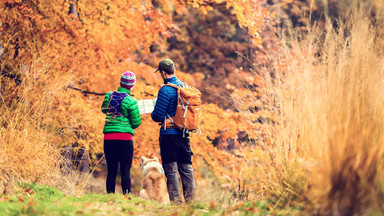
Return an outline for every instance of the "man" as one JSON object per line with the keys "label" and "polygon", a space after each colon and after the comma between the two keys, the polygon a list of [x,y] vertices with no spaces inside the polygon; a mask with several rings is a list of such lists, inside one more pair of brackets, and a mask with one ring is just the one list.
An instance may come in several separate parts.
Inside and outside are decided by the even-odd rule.
{"label": "man", "polygon": [[[183,134],[183,131],[171,126],[164,126],[164,123],[175,116],[177,104],[177,89],[170,86],[163,86],[159,91],[158,96],[154,110],[151,114],[152,119],[156,122],[162,123],[159,140],[160,144],[160,152],[163,166],[167,180],[167,184],[170,200],[181,205],[182,201],[180,191],[178,173],[180,174],[183,188],[183,193],[185,201],[188,202],[192,199],[195,193],[195,183],[193,173],[191,157],[193,154],[190,147],[190,138],[189,133]],[[160,74],[165,84],[173,84],[181,87],[186,82],[181,81],[176,77],[175,72],[176,67],[174,63],[171,59],[164,59],[159,62],[158,68],[155,72],[159,71]]]}

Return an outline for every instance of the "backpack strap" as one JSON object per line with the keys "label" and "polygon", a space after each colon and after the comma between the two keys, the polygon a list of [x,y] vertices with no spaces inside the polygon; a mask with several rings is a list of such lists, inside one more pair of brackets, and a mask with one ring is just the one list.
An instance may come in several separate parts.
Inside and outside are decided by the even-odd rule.
{"label": "backpack strap", "polygon": [[128,96],[129,96],[127,93],[114,91],[110,93],[109,100],[108,111],[112,117],[124,116],[123,115],[121,110],[121,106],[124,99]]}
{"label": "backpack strap", "polygon": [[[165,131],[167,129],[167,121],[169,122],[170,120],[171,124],[172,125],[168,126],[168,128],[176,128],[175,125],[174,121],[166,112],[166,115],[164,119],[164,122],[162,123]],[[168,121],[167,119],[168,116]]]}
{"label": "backpack strap", "polygon": [[161,87],[165,86],[169,86],[173,87],[177,89],[182,88],[189,87],[191,86],[189,86],[184,82],[182,80],[182,86],[181,87],[176,85],[176,84],[171,83],[163,84],[162,83]]}
{"label": "backpack strap", "polygon": [[161,87],[165,86],[169,86],[175,88],[177,91],[177,101],[180,101],[183,108],[184,109],[186,109],[188,107],[188,103],[184,103],[182,99],[181,100],[180,92],[180,88],[188,88],[189,86],[184,82],[183,81],[183,85],[184,86],[180,87],[172,83],[165,84],[161,85]]}
{"label": "backpack strap", "polygon": [[[184,110],[185,109],[184,117],[185,117],[187,109],[185,108],[188,108],[188,102],[186,105],[181,98],[180,93],[180,88],[189,87],[184,81],[183,83],[183,87],[178,86],[172,83],[163,84],[162,83],[161,88],[165,86],[169,86],[175,88],[177,91],[177,98],[176,100],[181,102],[181,107],[182,105]],[[175,123],[175,122],[172,118],[172,117],[167,114],[169,113],[166,113],[166,116],[164,118],[164,123],[163,121],[162,125],[164,128],[164,130],[167,130],[167,125],[167,121],[169,122],[170,121],[171,123],[171,124],[168,128],[176,128]],[[170,119],[168,120],[166,119]]]}
{"label": "backpack strap", "polygon": [[180,87],[172,83],[168,83],[166,84],[162,84],[161,87],[168,86],[172,87],[178,90]]}

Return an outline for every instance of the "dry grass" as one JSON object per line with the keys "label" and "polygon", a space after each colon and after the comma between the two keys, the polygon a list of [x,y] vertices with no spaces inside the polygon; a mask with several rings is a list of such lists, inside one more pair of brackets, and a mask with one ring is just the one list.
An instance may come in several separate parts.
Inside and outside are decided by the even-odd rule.
{"label": "dry grass", "polygon": [[[58,146],[60,140],[55,122],[55,117],[61,113],[57,109],[57,103],[63,92],[63,88],[69,80],[68,76],[54,70],[57,59],[51,59],[47,57],[42,57],[29,66],[19,67],[20,81],[18,85],[14,84],[12,80],[6,77],[1,77],[2,85],[2,94],[0,100],[0,125],[1,123],[0,134],[1,141],[0,150],[0,175],[2,180],[0,184],[5,184],[8,186],[18,181],[26,181],[52,185],[58,184],[62,179],[59,163],[61,157]],[[4,192],[13,192],[9,190]]]}
{"label": "dry grass", "polygon": [[269,75],[264,78],[267,85],[265,91],[267,104],[264,109],[274,113],[278,121],[268,133],[271,144],[263,143],[265,150],[255,149],[253,153],[253,177],[261,189],[257,193],[262,197],[273,195],[279,204],[305,205],[316,214],[327,215],[371,214],[373,210],[383,212],[384,190],[383,184],[384,176],[383,158],[384,154],[384,59],[382,47],[383,37],[380,33],[380,16],[374,26],[367,16],[367,12],[356,8],[343,24],[336,30],[328,23],[326,31],[312,27],[309,32],[301,33],[290,32],[286,37],[276,61],[284,65],[274,67],[273,73],[275,78],[271,79]]}
{"label": "dry grass", "polygon": [[[356,17],[351,17],[348,23],[340,27],[339,33],[329,30],[325,38],[319,60],[314,59],[306,63],[307,67],[298,78],[305,82],[299,95],[302,104],[300,117],[304,122],[308,122],[302,130],[303,140],[300,148],[308,148],[309,156],[315,159],[316,168],[312,169],[313,175],[311,182],[314,199],[325,206],[319,206],[321,211],[330,214],[336,214],[349,215],[353,213],[360,212],[372,206],[378,207],[377,204],[382,203],[383,188],[380,182],[383,178],[383,165],[382,161],[384,150],[383,122],[384,118],[384,95],[382,89],[383,85],[384,65],[383,57],[375,44],[377,40],[375,29],[365,17],[363,12],[357,12]],[[349,32],[345,36],[343,32]]]}
{"label": "dry grass", "polygon": [[194,200],[200,203],[210,203],[212,202],[216,204],[220,204],[221,207],[233,206],[239,202],[235,195],[235,191],[230,187],[223,187],[222,183],[215,177],[213,173],[206,168],[204,168],[199,171],[202,173],[202,178],[197,180],[197,185],[196,192]]}

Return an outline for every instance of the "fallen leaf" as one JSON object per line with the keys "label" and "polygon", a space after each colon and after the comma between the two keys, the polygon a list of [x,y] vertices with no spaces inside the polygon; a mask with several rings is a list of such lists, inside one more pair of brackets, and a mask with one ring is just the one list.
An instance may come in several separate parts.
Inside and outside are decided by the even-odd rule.
{"label": "fallen leaf", "polygon": [[84,203],[83,204],[84,207],[89,207],[91,203],[86,203],[88,202]]}
{"label": "fallen leaf", "polygon": [[27,188],[25,191],[26,193],[30,195],[34,195],[35,193],[33,189],[31,188]]}
{"label": "fallen leaf", "polygon": [[211,210],[215,209],[215,203],[212,201],[210,201],[209,206],[210,211]]}
{"label": "fallen leaf", "polygon": [[29,207],[30,206],[36,206],[37,204],[35,201],[31,200],[28,202]]}
{"label": "fallen leaf", "polygon": [[9,197],[7,196],[3,196],[5,197],[0,197],[0,202],[2,202],[9,201]]}
{"label": "fallen leaf", "polygon": [[123,198],[124,199],[131,200],[132,198],[127,194],[125,194]]}

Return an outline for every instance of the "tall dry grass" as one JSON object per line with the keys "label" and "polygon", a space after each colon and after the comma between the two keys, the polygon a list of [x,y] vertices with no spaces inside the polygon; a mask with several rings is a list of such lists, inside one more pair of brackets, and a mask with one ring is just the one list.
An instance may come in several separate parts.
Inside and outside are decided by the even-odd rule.
{"label": "tall dry grass", "polygon": [[43,56],[36,60],[33,64],[21,66],[19,72],[19,77],[17,83],[7,77],[0,77],[2,84],[0,102],[0,137],[1,141],[0,146],[0,188],[7,190],[4,192],[13,192],[12,188],[7,188],[19,181],[26,181],[52,185],[57,184],[62,179],[59,163],[61,157],[58,146],[57,127],[55,124],[55,118],[60,112],[57,108],[57,104],[64,91],[64,87],[70,78],[67,73],[59,72],[54,69],[59,59],[54,59]]}
{"label": "tall dry grass", "polygon": [[273,112],[276,120],[271,130],[267,130],[269,143],[261,143],[264,150],[256,147],[252,155],[252,175],[259,187],[258,197],[276,197],[276,205],[286,204],[298,206],[302,205],[315,214],[328,215],[351,215],[372,214],[375,210],[384,214],[384,168],[383,164],[384,150],[384,66],[383,45],[382,17],[376,17],[374,25],[367,12],[357,5],[347,18],[345,23],[341,23],[336,29],[329,22],[324,30],[312,26],[308,32],[297,33],[293,30],[285,35],[278,55],[274,56],[275,66],[264,78],[266,85],[264,102],[266,111]]}

